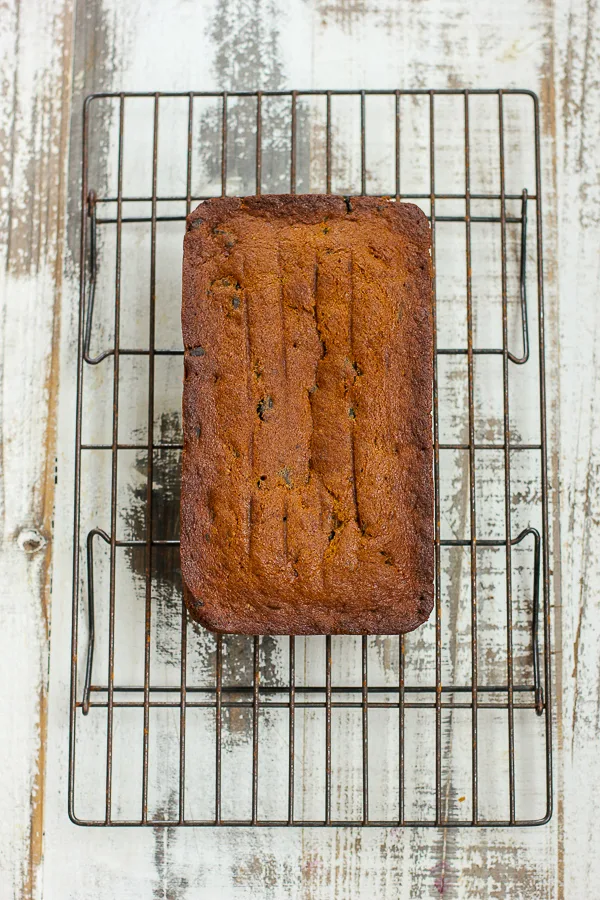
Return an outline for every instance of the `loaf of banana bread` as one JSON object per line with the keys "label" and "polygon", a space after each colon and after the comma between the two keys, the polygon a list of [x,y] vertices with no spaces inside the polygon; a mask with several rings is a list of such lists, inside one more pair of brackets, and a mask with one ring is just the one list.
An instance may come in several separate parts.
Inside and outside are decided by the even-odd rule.
{"label": "loaf of banana bread", "polygon": [[431,423],[433,343],[430,231],[426,216],[418,207],[382,198],[276,195],[206,200],[188,217],[184,248],[182,317],[185,371],[183,402],[184,441],[181,504],[181,564],[189,613],[210,630],[248,634],[387,634],[408,632],[427,620],[433,605],[433,469]]}

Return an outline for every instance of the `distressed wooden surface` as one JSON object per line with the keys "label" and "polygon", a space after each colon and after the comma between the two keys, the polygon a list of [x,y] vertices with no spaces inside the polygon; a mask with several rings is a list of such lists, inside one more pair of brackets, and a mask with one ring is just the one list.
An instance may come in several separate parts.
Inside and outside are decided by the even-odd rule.
{"label": "distressed wooden surface", "polygon": [[7,809],[0,826],[0,896],[30,897],[38,890],[43,848],[43,823],[46,769],[48,660],[53,547],[56,432],[59,374],[59,340],[63,277],[67,150],[69,129],[72,29],[72,4],[49,1],[34,5],[7,0],[0,8],[0,55],[2,70],[0,109],[0,599],[2,611],[2,630],[0,719],[7,749],[0,792]]}
{"label": "distressed wooden surface", "polygon": [[557,789],[559,832],[558,876],[566,897],[592,896],[598,891],[600,864],[590,834],[594,826],[594,797],[600,783],[598,760],[593,748],[597,745],[600,708],[600,670],[596,636],[600,611],[598,592],[600,569],[594,547],[599,531],[600,488],[598,446],[598,343],[600,339],[600,313],[596,302],[600,277],[600,185],[595,147],[600,129],[600,10],[596,3],[577,2],[557,7],[556,30],[562,35],[557,57],[556,139],[558,199],[558,246],[560,401],[557,428],[560,451],[560,485],[561,601],[557,627],[562,653],[557,658],[557,695],[559,702],[559,781]]}
{"label": "distressed wooden surface", "polygon": [[[599,192],[596,158],[600,134],[598,61],[600,14],[593,0],[510,2],[396,2],[392,0],[309,0],[214,3],[65,0],[61,3],[8,0],[0,6],[3,88],[0,101],[0,246],[2,255],[0,389],[2,539],[0,565],[3,616],[0,714],[9,756],[0,776],[4,810],[0,832],[0,897],[12,898],[264,898],[451,897],[576,898],[595,895],[600,878],[592,799],[600,784],[597,744],[600,675],[597,652],[599,571],[595,552],[600,499],[597,442],[597,321]],[[312,87],[492,87],[513,85],[538,90],[542,104],[548,372],[552,454],[553,510],[554,629],[556,813],[549,826],[530,830],[276,830],[78,830],[66,816],[73,441],[77,304],[79,133],[82,97],[93,90]]]}

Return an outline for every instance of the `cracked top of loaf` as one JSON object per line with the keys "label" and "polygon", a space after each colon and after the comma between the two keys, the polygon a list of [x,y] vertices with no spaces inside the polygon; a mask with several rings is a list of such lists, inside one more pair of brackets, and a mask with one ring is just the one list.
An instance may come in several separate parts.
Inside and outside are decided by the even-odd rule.
{"label": "cracked top of loaf", "polygon": [[181,562],[188,606],[193,617],[214,631],[253,634],[404,633],[426,621],[433,606],[433,468],[431,423],[433,343],[430,231],[426,216],[418,207],[382,198],[344,198],[326,195],[274,196],[206,200],[188,217],[184,248],[182,321],[185,356],[183,407],[184,441],[181,504]]}

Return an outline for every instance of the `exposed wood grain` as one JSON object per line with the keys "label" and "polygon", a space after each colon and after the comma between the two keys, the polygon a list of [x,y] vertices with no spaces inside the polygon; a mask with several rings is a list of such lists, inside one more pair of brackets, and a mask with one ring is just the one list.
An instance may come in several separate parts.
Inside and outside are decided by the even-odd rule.
{"label": "exposed wood grain", "polygon": [[562,583],[562,725],[561,743],[563,771],[559,791],[561,838],[559,875],[562,898],[592,895],[598,891],[600,865],[591,834],[595,824],[595,807],[590,801],[600,787],[600,769],[596,749],[600,719],[600,669],[597,649],[599,617],[598,590],[600,571],[596,549],[600,511],[600,461],[598,455],[598,399],[600,320],[597,298],[600,281],[600,196],[596,150],[600,133],[600,10],[596,2],[571,2],[558,5],[556,29],[561,36],[558,49],[560,127],[557,135],[560,181],[559,211],[560,355],[561,359],[560,412]]}
{"label": "exposed wood grain", "polygon": [[2,795],[9,806],[0,826],[0,862],[3,896],[25,898],[39,895],[39,868],[42,860],[47,732],[47,694],[53,525],[60,308],[62,283],[66,155],[69,122],[72,3],[14,1],[2,4],[0,42],[4,68],[2,96],[0,100],[0,190],[2,197],[0,220],[0,304],[2,323],[0,334],[0,466],[2,534],[0,552],[0,587],[4,626],[0,667],[3,686],[0,713],[4,732],[13,749],[2,771]]}

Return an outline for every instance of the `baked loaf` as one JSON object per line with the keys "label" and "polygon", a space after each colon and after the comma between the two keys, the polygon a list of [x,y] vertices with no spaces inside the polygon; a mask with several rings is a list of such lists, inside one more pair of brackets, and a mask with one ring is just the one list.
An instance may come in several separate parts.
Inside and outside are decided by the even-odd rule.
{"label": "baked loaf", "polygon": [[181,564],[190,614],[212,631],[250,634],[407,633],[427,620],[433,605],[432,359],[433,355],[430,229],[420,208],[386,199],[281,195],[205,201],[188,217],[184,248],[182,321],[185,358],[183,405],[184,440],[181,503]]}

